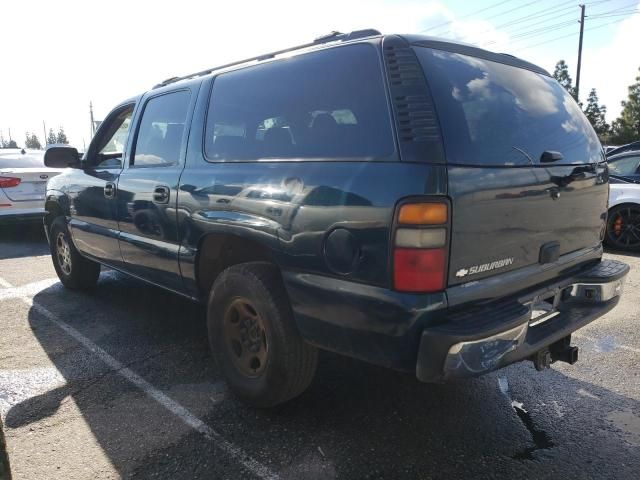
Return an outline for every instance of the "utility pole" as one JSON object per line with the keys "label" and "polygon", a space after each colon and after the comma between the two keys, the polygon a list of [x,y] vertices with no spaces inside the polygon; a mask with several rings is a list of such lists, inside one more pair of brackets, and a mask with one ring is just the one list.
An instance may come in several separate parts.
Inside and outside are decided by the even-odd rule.
{"label": "utility pole", "polygon": [[581,11],[580,27],[579,44],[578,55],[577,68],[576,79],[575,94],[575,98],[576,102],[579,102],[579,94],[580,80],[581,66],[582,54],[583,38],[585,15],[585,4],[580,5]]}
{"label": "utility pole", "polygon": [[92,102],[90,100],[90,106],[89,104],[90,110],[90,115],[91,129],[90,128],[91,136],[92,139],[95,134],[95,124],[94,119],[92,106]]}
{"label": "utility pole", "polygon": [[43,131],[44,135],[43,139],[43,143],[45,146],[46,148],[47,142],[47,134],[45,121],[43,119]]}

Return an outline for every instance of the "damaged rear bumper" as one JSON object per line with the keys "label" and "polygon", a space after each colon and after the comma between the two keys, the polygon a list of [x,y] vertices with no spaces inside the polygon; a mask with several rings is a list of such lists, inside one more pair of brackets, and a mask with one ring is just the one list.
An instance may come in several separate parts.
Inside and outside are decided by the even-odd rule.
{"label": "damaged rear bumper", "polygon": [[571,333],[606,313],[618,303],[629,268],[627,264],[612,260],[604,260],[580,274],[521,297],[491,303],[450,316],[444,324],[424,330],[421,337],[416,366],[416,375],[419,380],[427,382],[438,382],[457,378],[474,377],[519,361],[532,358],[538,353],[548,348],[564,344]]}

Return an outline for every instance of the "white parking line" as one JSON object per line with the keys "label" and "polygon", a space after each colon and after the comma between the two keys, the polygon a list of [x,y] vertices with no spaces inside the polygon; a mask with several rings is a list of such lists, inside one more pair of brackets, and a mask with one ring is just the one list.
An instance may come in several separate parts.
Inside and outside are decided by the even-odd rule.
{"label": "white parking line", "polygon": [[[278,475],[270,471],[270,469],[245,453],[242,449],[231,443],[180,404],[156,388],[137,374],[117,360],[93,342],[29,296],[23,293],[12,297],[18,298],[83,345],[87,349],[100,358],[103,362],[169,411],[181,419],[184,423],[215,443],[219,448],[236,460],[248,470],[260,478],[266,480],[279,479]],[[15,287],[4,279],[0,278],[0,286],[15,291]]]}
{"label": "white parking line", "polygon": [[[573,336],[577,338],[581,338],[586,340],[597,345],[599,344],[598,339],[581,333],[574,333]],[[625,350],[635,353],[640,354],[640,349],[632,347],[622,344],[616,343],[614,348],[619,348]]]}
{"label": "white parking line", "polygon": [[59,279],[56,277],[30,283],[21,287],[5,287],[4,289],[0,289],[0,300],[25,296],[32,296],[54,285],[59,284]]}

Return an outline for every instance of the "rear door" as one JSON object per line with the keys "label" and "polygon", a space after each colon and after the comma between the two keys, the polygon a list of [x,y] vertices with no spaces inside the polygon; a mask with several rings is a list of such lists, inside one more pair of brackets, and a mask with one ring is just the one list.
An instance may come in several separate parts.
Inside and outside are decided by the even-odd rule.
{"label": "rear door", "polygon": [[563,255],[600,244],[606,216],[608,184],[602,148],[592,128],[575,102],[555,80],[534,70],[510,65],[506,57],[500,61],[417,46],[415,50],[422,65],[432,93],[442,132],[447,159],[448,187],[452,203],[452,228],[448,282],[450,286],[484,278],[514,269],[553,262]]}

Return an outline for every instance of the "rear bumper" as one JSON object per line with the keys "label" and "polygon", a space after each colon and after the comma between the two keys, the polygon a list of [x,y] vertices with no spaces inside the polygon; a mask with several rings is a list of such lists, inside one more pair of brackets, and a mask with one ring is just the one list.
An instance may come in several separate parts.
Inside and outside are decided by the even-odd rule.
{"label": "rear bumper", "polygon": [[26,221],[33,221],[42,220],[46,213],[44,207],[40,205],[39,207],[27,208],[19,207],[21,208],[12,207],[0,208],[0,223],[16,223]]}
{"label": "rear bumper", "polygon": [[[518,361],[530,358],[537,352],[569,336],[573,332],[606,313],[618,303],[629,266],[621,262],[610,260],[605,260],[579,274],[519,297],[487,303],[473,309],[451,313],[443,324],[424,329],[420,338],[416,366],[416,375],[419,380],[427,382],[436,382],[459,378],[478,376]],[[549,306],[549,311],[532,321],[532,312],[539,309],[540,304]]]}

